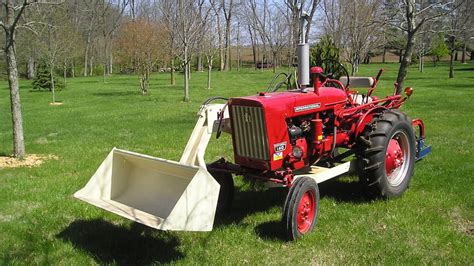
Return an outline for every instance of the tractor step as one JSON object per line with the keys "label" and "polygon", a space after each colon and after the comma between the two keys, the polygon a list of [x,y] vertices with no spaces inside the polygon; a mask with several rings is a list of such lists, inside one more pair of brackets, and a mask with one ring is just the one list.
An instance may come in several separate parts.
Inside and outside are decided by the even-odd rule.
{"label": "tractor step", "polygon": [[329,168],[318,166],[311,166],[311,168],[306,172],[299,172],[294,176],[294,180],[301,177],[306,176],[311,178],[315,180],[318,184],[346,173],[350,172],[353,167],[353,165],[352,161],[348,161],[350,162],[345,162],[333,167]]}

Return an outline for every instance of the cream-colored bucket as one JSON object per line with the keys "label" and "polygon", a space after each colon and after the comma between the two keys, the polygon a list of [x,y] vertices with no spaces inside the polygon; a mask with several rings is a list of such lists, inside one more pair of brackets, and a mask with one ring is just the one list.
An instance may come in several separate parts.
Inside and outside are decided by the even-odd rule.
{"label": "cream-colored bucket", "polygon": [[157,229],[166,230],[206,231],[212,230],[220,186],[204,167],[190,165],[114,148],[100,166],[85,187],[75,193],[74,197],[129,219]]}

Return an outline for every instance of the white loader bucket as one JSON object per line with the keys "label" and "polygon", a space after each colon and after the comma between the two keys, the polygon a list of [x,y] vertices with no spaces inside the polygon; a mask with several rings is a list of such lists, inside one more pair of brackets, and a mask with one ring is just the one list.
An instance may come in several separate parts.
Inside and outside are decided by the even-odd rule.
{"label": "white loader bucket", "polygon": [[[209,104],[203,106],[198,113],[199,118],[179,162],[172,161],[114,148],[103,162],[84,188],[75,193],[74,197],[129,219],[157,229],[166,230],[207,231],[212,230],[216,210],[220,187],[219,183],[209,174],[204,159],[204,154],[212,133],[217,129],[217,114],[224,109],[224,104]],[[224,112],[224,118],[228,118],[228,112]]]}
{"label": "white loader bucket", "polygon": [[74,197],[129,219],[157,229],[168,230],[206,231],[212,230],[220,186],[206,170],[196,166],[184,165],[176,162],[114,148],[110,153],[84,188],[75,193]]}

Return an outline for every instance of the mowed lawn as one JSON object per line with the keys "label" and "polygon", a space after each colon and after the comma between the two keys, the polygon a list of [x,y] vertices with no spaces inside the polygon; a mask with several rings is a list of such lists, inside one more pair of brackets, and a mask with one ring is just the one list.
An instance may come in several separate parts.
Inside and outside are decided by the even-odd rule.
{"label": "mowed lawn", "polygon": [[[185,232],[165,232],[153,230],[74,199],[71,195],[85,184],[113,146],[168,159],[178,160],[193,128],[199,106],[206,98],[217,95],[228,97],[248,95],[265,90],[273,75],[270,71],[213,72],[213,90],[206,90],[206,73],[193,73],[190,88],[191,103],[182,103],[182,75],[177,75],[177,86],[169,86],[169,74],[157,74],[152,77],[151,95],[143,96],[138,93],[138,80],[136,76],[113,75],[104,83],[100,77],[69,79],[65,90],[58,93],[57,100],[64,102],[63,106],[50,106],[51,94],[47,92],[31,92],[31,81],[21,80],[21,92],[27,153],[59,156],[59,160],[51,160],[35,168],[0,169],[0,264],[147,264],[166,263],[221,264],[226,263],[259,264],[306,264],[310,263],[345,264],[416,264],[420,263],[451,264],[474,264],[474,64],[456,65],[456,79],[448,79],[448,66],[428,67],[420,74],[414,65],[405,84],[414,88],[414,96],[401,108],[412,117],[421,117],[425,120],[427,142],[433,145],[433,154],[417,164],[409,190],[401,198],[388,201],[366,199],[354,178],[346,177],[319,186],[322,195],[318,224],[312,234],[297,242],[283,241],[280,220],[285,191],[253,189],[238,176],[234,205],[231,214],[217,220],[213,231],[207,233]],[[0,84],[0,155],[11,154],[11,123],[7,85],[3,80]],[[359,75],[376,75],[378,68],[384,67],[386,71],[379,85],[378,96],[391,94],[398,68],[396,64],[362,66]],[[230,137],[226,136],[211,143],[206,156],[208,161],[222,157],[233,159]]]}

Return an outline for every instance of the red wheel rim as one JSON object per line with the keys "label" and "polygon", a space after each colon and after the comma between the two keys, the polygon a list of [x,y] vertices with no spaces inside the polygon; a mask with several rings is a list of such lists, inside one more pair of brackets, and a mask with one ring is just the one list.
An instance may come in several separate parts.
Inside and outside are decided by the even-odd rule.
{"label": "red wheel rim", "polygon": [[397,169],[403,165],[404,161],[404,154],[402,149],[399,143],[396,139],[391,139],[388,146],[386,154],[386,164],[385,162],[386,172],[387,176],[388,176]]}
{"label": "red wheel rim", "polygon": [[316,210],[315,193],[311,190],[304,193],[298,205],[297,214],[297,228],[299,233],[303,234],[307,233],[310,229],[312,225],[315,216]]}
{"label": "red wheel rim", "polygon": [[385,167],[387,179],[391,186],[398,186],[406,179],[409,168],[410,163],[410,154],[408,137],[403,131],[397,131],[390,140],[386,151],[385,162]]}

